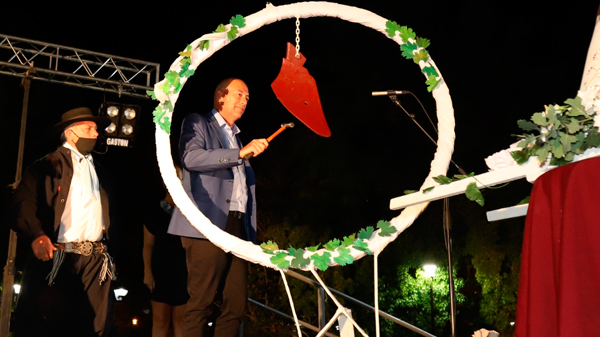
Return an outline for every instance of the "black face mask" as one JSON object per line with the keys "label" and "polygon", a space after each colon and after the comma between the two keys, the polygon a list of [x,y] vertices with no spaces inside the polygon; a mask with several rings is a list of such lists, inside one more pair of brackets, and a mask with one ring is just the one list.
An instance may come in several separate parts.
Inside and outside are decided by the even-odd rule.
{"label": "black face mask", "polygon": [[78,138],[78,139],[75,143],[75,145],[77,149],[82,155],[86,155],[90,154],[93,150],[95,146],[96,142],[96,138],[86,138],[80,137],[74,132],[73,132]]}

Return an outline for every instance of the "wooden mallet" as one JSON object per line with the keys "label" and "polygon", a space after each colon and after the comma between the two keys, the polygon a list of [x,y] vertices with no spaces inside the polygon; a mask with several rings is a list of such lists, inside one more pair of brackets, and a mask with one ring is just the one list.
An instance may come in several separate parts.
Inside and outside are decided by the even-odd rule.
{"label": "wooden mallet", "polygon": [[[274,133],[266,139],[267,141],[268,142],[269,142],[275,137],[279,134],[286,129],[291,128],[292,128],[295,126],[293,122],[289,122],[291,123],[282,124],[280,128]],[[252,152],[251,152],[246,155],[242,158],[246,160],[252,157],[253,157],[254,153]]]}

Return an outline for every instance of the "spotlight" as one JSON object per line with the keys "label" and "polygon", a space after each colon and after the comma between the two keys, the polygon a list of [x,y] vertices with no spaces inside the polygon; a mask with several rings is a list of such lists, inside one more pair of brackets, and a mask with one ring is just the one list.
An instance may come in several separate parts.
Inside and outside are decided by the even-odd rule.
{"label": "spotlight", "polygon": [[104,102],[100,109],[99,115],[108,117],[111,122],[103,131],[104,131],[99,138],[101,143],[111,146],[127,147],[131,148],[134,146],[136,133],[137,129],[136,124],[136,118],[139,114],[141,107],[136,105],[132,105],[108,102]]}

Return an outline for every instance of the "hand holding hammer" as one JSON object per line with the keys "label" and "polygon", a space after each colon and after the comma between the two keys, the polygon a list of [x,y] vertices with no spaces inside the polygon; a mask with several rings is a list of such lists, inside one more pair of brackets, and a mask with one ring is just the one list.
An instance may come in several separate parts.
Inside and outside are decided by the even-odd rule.
{"label": "hand holding hammer", "polygon": [[[294,127],[294,123],[285,123],[287,124],[282,124],[280,128],[274,133],[266,139],[267,144],[268,143],[275,137],[283,131],[288,128],[292,128]],[[240,151],[240,155],[242,155],[243,150],[249,147],[254,146],[258,146],[261,150],[262,151],[256,153],[258,154],[263,152],[266,147],[263,143],[262,145],[258,140],[253,140],[251,143],[246,146],[241,150]],[[243,159],[248,159],[254,156],[256,152],[252,151],[244,155],[243,154]],[[259,143],[253,144],[256,142],[258,142]]]}

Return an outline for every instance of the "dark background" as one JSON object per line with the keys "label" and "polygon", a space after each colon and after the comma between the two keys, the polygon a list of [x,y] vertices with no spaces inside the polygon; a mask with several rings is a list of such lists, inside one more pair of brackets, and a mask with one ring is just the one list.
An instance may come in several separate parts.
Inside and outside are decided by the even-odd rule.
{"label": "dark background", "polygon": [[[269,86],[280,70],[287,42],[295,42],[295,20],[278,21],[234,41],[200,65],[184,89],[175,107],[172,141],[177,139],[178,124],[186,113],[210,111],[214,88],[223,77],[238,76],[248,83],[252,98],[239,125],[243,142],[267,137],[286,122],[294,121],[297,127],[278,136],[263,155],[251,160],[259,179],[259,203],[282,209],[297,207],[307,212],[301,220],[317,229],[330,228],[335,235],[343,235],[399,214],[388,207],[390,199],[402,195],[405,189],[418,189],[428,173],[435,147],[407,116],[386,97],[371,97],[371,91],[408,90],[417,96],[435,122],[435,102],[426,89],[425,79],[414,62],[403,59],[398,45],[380,33],[360,25],[333,18],[301,19],[301,51],[307,59],[305,66],[317,82],[323,109],[333,135],[327,139],[316,135],[292,116],[279,102]],[[430,52],[450,90],[455,111],[456,139],[453,160],[468,172],[485,173],[484,158],[516,142],[517,119],[527,119],[548,104],[561,103],[577,94],[599,4],[596,0],[534,4],[526,2],[370,1],[342,1],[412,28],[418,36],[431,39]],[[166,2],[159,5],[122,1],[89,3],[3,4],[0,33],[34,40],[160,63],[163,75],[187,44],[238,14],[247,16],[265,8],[265,2]],[[24,157],[24,167],[59,145],[46,134],[66,110],[85,105],[96,111],[104,100],[142,105],[137,146],[133,149],[112,148],[99,159],[110,168],[120,189],[119,252],[120,282],[133,289],[141,283],[141,241],[144,207],[162,196],[161,182],[156,163],[152,114],[157,102],[37,81],[31,84]],[[23,94],[19,78],[0,75],[1,158],[0,182],[5,186],[14,182]],[[435,138],[434,132],[418,103],[411,96],[401,96],[402,103]],[[505,193],[483,209],[513,205],[527,194],[527,186],[518,188],[525,193]],[[8,226],[5,209],[0,238],[0,261],[6,260]],[[299,184],[315,193],[309,198],[296,192]],[[2,204],[6,206],[9,193],[7,188]],[[275,6],[292,2],[272,1]],[[448,176],[458,172],[451,166]],[[431,229],[423,225],[424,235]],[[412,226],[419,230],[419,220]]]}

